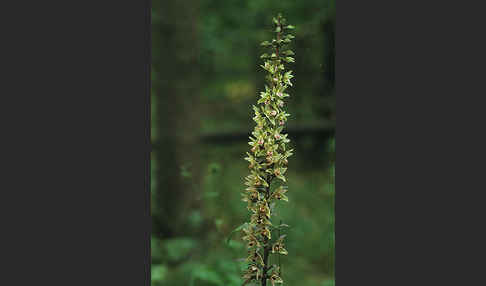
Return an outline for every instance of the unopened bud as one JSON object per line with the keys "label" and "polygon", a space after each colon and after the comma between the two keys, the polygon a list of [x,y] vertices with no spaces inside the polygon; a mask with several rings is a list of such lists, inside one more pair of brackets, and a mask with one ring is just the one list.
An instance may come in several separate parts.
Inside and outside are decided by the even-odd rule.
{"label": "unopened bud", "polygon": [[277,113],[277,111],[273,110],[269,113],[273,116],[275,116]]}

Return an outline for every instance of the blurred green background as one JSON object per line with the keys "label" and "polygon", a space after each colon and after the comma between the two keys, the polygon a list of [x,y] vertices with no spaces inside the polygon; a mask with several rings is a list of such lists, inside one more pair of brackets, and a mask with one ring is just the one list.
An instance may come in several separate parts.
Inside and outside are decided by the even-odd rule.
{"label": "blurred green background", "polygon": [[251,105],[256,103],[259,92],[263,90],[265,71],[259,67],[263,50],[259,43],[272,38],[271,18],[280,12],[296,28],[291,48],[296,54],[296,63],[287,65],[295,75],[287,107],[290,114],[287,131],[296,154],[289,159],[288,179],[290,203],[280,208],[281,218],[291,227],[286,231],[289,256],[281,258],[282,276],[286,285],[315,286],[334,285],[334,245],[335,77],[335,0],[270,1],[256,0],[163,0],[152,0],[152,138],[151,209],[153,221],[151,245],[152,253],[152,285],[210,285],[241,286],[241,263],[237,260],[246,256],[246,250],[237,232],[227,244],[227,239],[233,229],[248,220],[249,213],[240,195],[248,169],[244,154],[249,150],[248,137],[254,126]]}

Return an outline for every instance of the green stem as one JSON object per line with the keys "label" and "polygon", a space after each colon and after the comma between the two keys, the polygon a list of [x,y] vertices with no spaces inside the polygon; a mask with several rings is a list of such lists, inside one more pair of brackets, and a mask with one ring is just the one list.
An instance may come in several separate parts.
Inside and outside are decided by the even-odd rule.
{"label": "green stem", "polygon": [[[268,238],[265,237],[264,240],[264,250],[263,261],[264,263],[262,271],[262,281],[261,279],[262,286],[266,286],[267,275],[268,265],[268,259],[269,255],[270,247],[268,244]],[[266,189],[266,200],[268,200],[270,196],[270,189],[271,181],[273,180],[273,176],[270,176],[268,180],[268,185],[269,185]]]}
{"label": "green stem", "polygon": [[[268,264],[268,260],[270,252],[271,246],[267,238],[264,238],[265,245],[263,258],[264,264],[262,274],[261,284],[262,286],[266,286],[266,282],[268,277],[267,271],[269,270]],[[268,200],[270,196],[270,188],[271,182],[275,176],[274,175],[270,175],[270,177],[268,181],[269,186],[267,187],[266,194],[266,199]],[[276,50],[277,61],[279,58],[279,48],[277,45]],[[280,36],[281,32],[277,32],[277,41],[280,40]],[[280,19],[278,19],[278,28],[279,26],[282,31],[281,23],[280,25]],[[274,83],[275,86],[278,83]]]}

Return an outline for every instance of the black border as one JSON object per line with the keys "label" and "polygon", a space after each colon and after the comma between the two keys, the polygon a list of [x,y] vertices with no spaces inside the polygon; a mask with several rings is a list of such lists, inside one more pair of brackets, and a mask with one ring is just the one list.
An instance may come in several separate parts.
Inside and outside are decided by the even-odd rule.
{"label": "black border", "polygon": [[151,209],[151,190],[150,186],[151,178],[151,152],[152,148],[151,141],[151,104],[150,106],[151,98],[151,64],[152,60],[151,47],[152,47],[151,34],[152,29],[151,24],[151,0],[145,0],[146,5],[145,12],[145,17],[146,21],[145,25],[145,60],[146,58],[145,67],[145,77],[146,81],[145,100],[145,143],[146,147],[145,152],[145,192],[146,197],[145,204],[145,214],[147,218],[146,224],[145,241],[146,245],[145,254],[145,259],[146,281],[146,285],[151,285],[151,230],[152,226]]}
{"label": "black border", "polygon": [[72,3],[57,3],[53,1],[10,3],[18,7],[3,7],[6,31],[2,35],[3,56],[1,68],[5,76],[0,87],[2,115],[2,142],[7,143],[2,149],[2,177],[0,181],[2,221],[2,271],[0,285],[150,285],[150,82],[151,46],[150,1],[88,1]]}

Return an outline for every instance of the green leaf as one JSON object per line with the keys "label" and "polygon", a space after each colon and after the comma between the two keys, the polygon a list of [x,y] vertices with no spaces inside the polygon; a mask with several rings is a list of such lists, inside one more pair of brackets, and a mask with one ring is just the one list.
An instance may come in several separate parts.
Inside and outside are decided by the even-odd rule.
{"label": "green leaf", "polygon": [[284,28],[292,30],[293,29],[295,29],[295,26],[291,25],[288,25]]}
{"label": "green leaf", "polygon": [[167,266],[163,265],[156,265],[158,264],[151,266],[151,277],[152,281],[157,282],[155,281],[160,282],[164,281],[167,276],[168,272],[168,270]]}
{"label": "green leaf", "polygon": [[166,250],[167,250],[168,259],[174,262],[180,261],[186,257],[195,249],[197,245],[195,240],[190,238],[173,238],[175,239],[170,239],[165,241]]}
{"label": "green leaf", "polygon": [[272,124],[272,125],[276,125],[275,120],[276,119],[267,116],[267,117]]}
{"label": "green leaf", "polygon": [[284,58],[285,61],[289,63],[291,63],[295,62],[295,59],[292,57],[288,57]]}
{"label": "green leaf", "polygon": [[198,265],[198,267],[196,267],[192,270],[190,283],[189,284],[190,286],[203,285],[208,285],[221,286],[225,285],[225,284],[222,278],[218,273],[213,270],[208,266],[204,265]]}
{"label": "green leaf", "polygon": [[230,241],[232,236],[237,232],[242,230],[244,228],[248,226],[248,223],[246,222],[242,224],[234,229],[229,235],[226,241],[226,242],[228,245]]}

